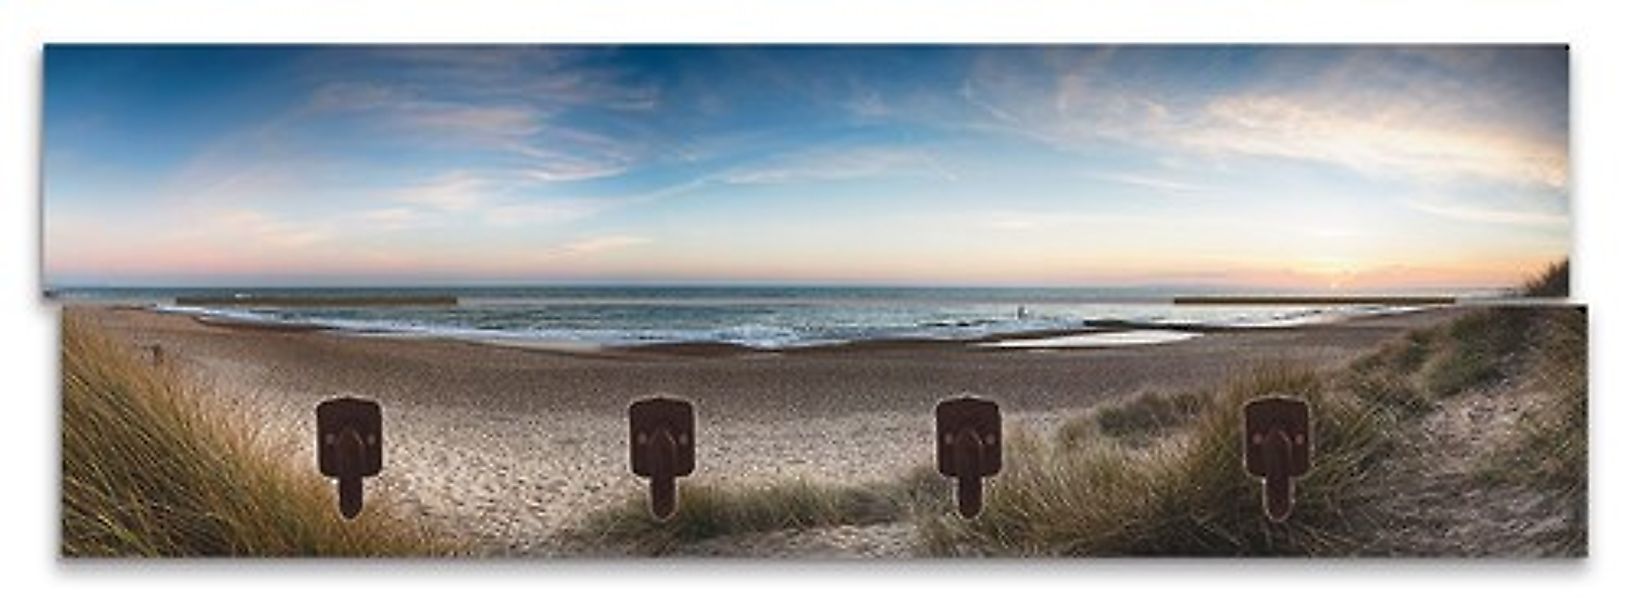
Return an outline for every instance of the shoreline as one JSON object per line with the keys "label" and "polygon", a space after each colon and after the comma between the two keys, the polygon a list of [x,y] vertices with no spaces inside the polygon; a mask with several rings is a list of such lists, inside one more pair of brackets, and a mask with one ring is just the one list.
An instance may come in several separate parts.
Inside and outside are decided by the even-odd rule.
{"label": "shoreline", "polygon": [[[838,352],[849,350],[903,349],[946,346],[999,350],[1078,350],[1109,346],[1176,343],[1202,335],[1288,330],[1448,308],[1442,305],[1416,305],[1393,307],[1391,311],[1341,314],[1319,314],[1266,322],[1251,322],[1228,325],[1203,323],[1139,321],[1114,318],[1082,319],[1077,327],[1056,327],[993,333],[967,337],[902,336],[820,341],[763,346],[731,341],[667,340],[613,344],[494,333],[409,331],[381,328],[352,327],[195,311],[201,306],[117,304],[97,306],[119,310],[138,310],[159,314],[185,316],[208,326],[247,330],[320,332],[343,336],[416,340],[438,340],[570,354],[634,354],[720,356]],[[1105,340],[1096,343],[1090,338],[1101,335]],[[1177,336],[1163,333],[1185,333],[1193,335]],[[1154,335],[1116,335],[1141,333]]]}

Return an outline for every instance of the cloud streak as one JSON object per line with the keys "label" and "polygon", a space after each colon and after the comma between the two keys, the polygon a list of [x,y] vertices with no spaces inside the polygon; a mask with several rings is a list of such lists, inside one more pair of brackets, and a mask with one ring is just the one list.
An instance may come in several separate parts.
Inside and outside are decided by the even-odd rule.
{"label": "cloud streak", "polygon": [[1437,181],[1462,177],[1561,188],[1567,186],[1568,158],[1565,146],[1499,127],[1498,125],[1456,125],[1411,110],[1408,105],[1336,106],[1284,96],[1233,96],[1212,101],[1194,125],[1162,131],[1173,141],[1183,146],[1205,152],[1219,152],[1326,162],[1381,177],[1409,177]]}
{"label": "cloud streak", "polygon": [[[1564,189],[1569,178],[1566,135],[1534,124],[1547,121],[1527,90],[1490,83],[1501,65],[1455,53],[1381,49],[1353,49],[1323,67],[1301,67],[1295,74],[1258,84],[1242,83],[1213,90],[1196,89],[1179,80],[1155,79],[1127,74],[1150,66],[1141,62],[1117,66],[1125,52],[1090,52],[1051,62],[1053,69],[1047,76],[1016,77],[1016,60],[1041,60],[1034,56],[1007,57],[1008,63],[981,63],[957,91],[987,122],[970,125],[957,114],[936,117],[954,127],[975,127],[1022,136],[1067,149],[1091,148],[1104,141],[1144,146],[1160,151],[1302,160],[1348,168],[1371,176],[1436,182],[1467,179]],[[1401,67],[1402,58],[1420,54],[1437,68]],[[1564,120],[1567,106],[1545,105],[1547,111],[1560,111]]]}
{"label": "cloud streak", "polygon": [[651,243],[650,239],[642,237],[629,235],[602,235],[577,239],[561,245],[545,253],[557,258],[568,258],[613,252],[632,247]]}
{"label": "cloud streak", "polygon": [[1565,227],[1570,223],[1568,214],[1518,210],[1448,203],[1437,203],[1420,201],[1409,204],[1412,209],[1436,216],[1465,222],[1489,224],[1552,228]]}
{"label": "cloud streak", "polygon": [[714,178],[719,182],[738,185],[760,185],[829,182],[876,178],[888,176],[922,178],[941,181],[956,181],[957,177],[930,151],[924,149],[892,146],[826,148],[779,156],[721,173]]}

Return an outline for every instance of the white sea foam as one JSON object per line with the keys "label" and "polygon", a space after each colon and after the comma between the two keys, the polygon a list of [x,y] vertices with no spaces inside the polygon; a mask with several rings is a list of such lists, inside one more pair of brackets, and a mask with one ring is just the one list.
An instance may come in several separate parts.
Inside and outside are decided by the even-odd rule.
{"label": "white sea foam", "polygon": [[1172,343],[1199,337],[1201,333],[1164,330],[1133,330],[1131,331],[1095,332],[1043,338],[1008,340],[980,343],[981,347],[1013,349],[1046,349],[1110,347]]}
{"label": "white sea foam", "polygon": [[[255,323],[317,326],[353,335],[434,337],[522,345],[629,346],[669,343],[727,343],[762,349],[809,347],[878,339],[977,340],[1030,332],[1079,330],[1101,320],[1125,323],[1133,329],[1164,330],[1176,325],[1231,328],[1286,327],[1333,321],[1364,314],[1404,310],[1397,307],[1294,307],[1180,306],[1156,300],[1136,302],[1124,298],[1054,290],[866,289],[825,288],[707,289],[627,288],[548,288],[516,290],[449,289],[446,293],[459,296],[457,307],[379,306],[202,307],[173,305],[151,292],[142,298],[162,311]],[[1166,342],[1170,331],[1150,335],[1095,335],[1089,340],[1051,342],[1052,347]],[[1039,341],[1011,347],[1049,347]]]}

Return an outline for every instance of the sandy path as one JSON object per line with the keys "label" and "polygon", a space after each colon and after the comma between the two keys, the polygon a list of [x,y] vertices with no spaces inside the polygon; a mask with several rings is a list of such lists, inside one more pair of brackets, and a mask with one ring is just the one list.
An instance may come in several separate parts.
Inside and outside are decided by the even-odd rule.
{"label": "sandy path", "polygon": [[1546,541],[1564,539],[1571,525],[1570,510],[1556,495],[1544,493],[1513,482],[1492,480],[1482,472],[1490,466],[1490,457],[1497,456],[1516,443],[1523,429],[1517,425],[1524,412],[1556,400],[1550,393],[1504,384],[1493,389],[1474,390],[1444,400],[1439,409],[1406,428],[1405,442],[1413,450],[1394,467],[1394,473],[1408,473],[1387,487],[1387,495],[1377,500],[1391,520],[1388,527],[1380,528],[1368,551],[1382,555],[1527,558],[1559,556],[1559,551]]}
{"label": "sandy path", "polygon": [[[1173,344],[1073,350],[1010,350],[973,348],[963,344],[876,344],[862,348],[743,354],[642,352],[574,354],[446,341],[363,337],[319,331],[291,331],[203,324],[189,317],[122,309],[70,308],[139,345],[162,344],[167,360],[182,361],[298,449],[290,458],[305,467],[313,461],[311,408],[323,398],[349,393],[380,401],[386,414],[387,469],[371,484],[401,512],[467,536],[484,553],[546,555],[562,551],[551,536],[585,512],[644,489],[626,470],[625,406],[632,399],[661,392],[695,400],[699,416],[698,481],[733,481],[790,476],[849,482],[877,481],[932,460],[930,412],[936,401],[958,393],[977,393],[1002,402],[1006,421],[1044,427],[1099,402],[1150,389],[1179,389],[1216,384],[1236,370],[1268,360],[1294,360],[1322,366],[1344,361],[1409,328],[1439,322],[1456,310],[1431,311],[1296,329],[1217,333]],[[714,540],[693,549],[699,554],[897,555],[909,534],[884,527]]]}

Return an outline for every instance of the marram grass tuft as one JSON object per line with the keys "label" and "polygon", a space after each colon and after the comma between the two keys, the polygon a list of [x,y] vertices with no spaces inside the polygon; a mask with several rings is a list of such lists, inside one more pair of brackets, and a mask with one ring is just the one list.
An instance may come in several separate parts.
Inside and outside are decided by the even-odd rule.
{"label": "marram grass tuft", "polygon": [[345,522],[338,516],[328,481],[303,471],[277,448],[264,444],[247,424],[234,422],[231,415],[174,367],[155,366],[95,329],[95,324],[65,314],[61,330],[62,390],[61,553],[68,557],[309,556],[421,556],[457,554],[459,547],[393,518],[376,498],[356,521]]}

